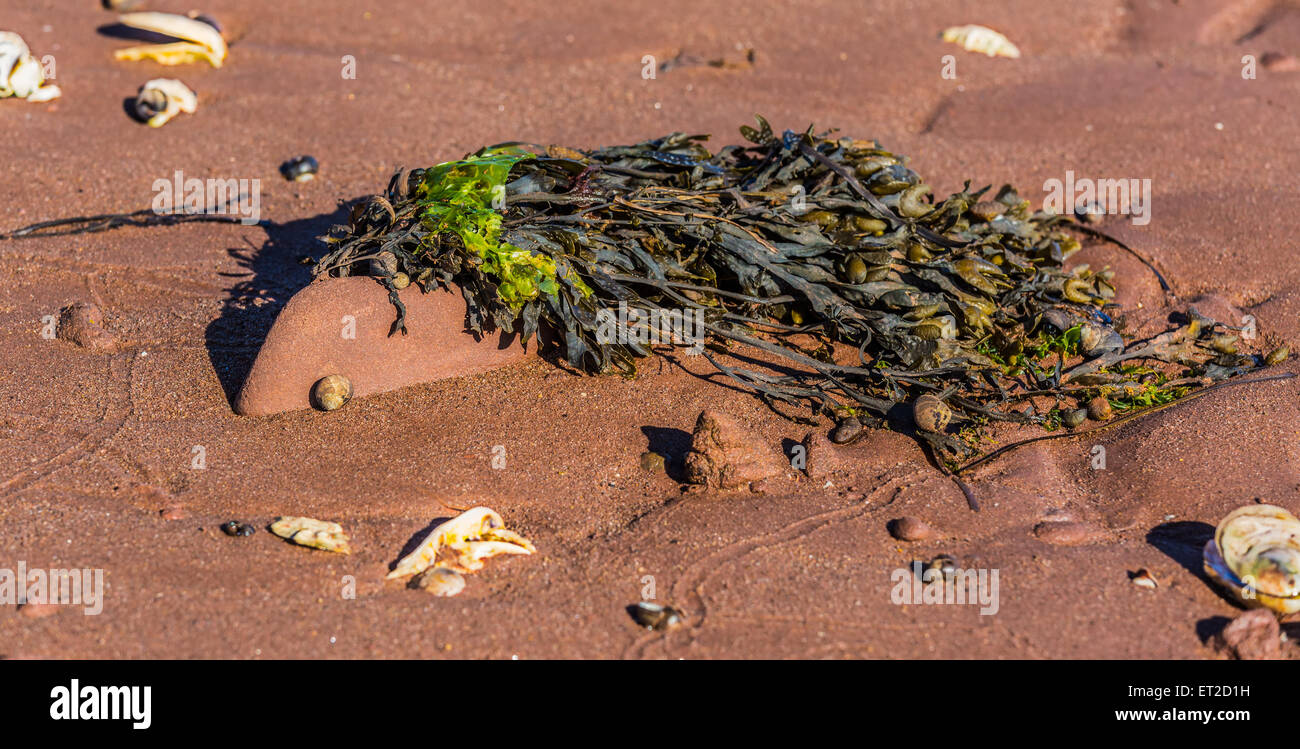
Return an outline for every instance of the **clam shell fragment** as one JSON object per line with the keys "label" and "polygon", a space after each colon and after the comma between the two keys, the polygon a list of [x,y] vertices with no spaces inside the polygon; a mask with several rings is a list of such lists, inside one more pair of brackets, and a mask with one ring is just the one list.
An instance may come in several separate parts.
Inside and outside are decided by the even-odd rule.
{"label": "clam shell fragment", "polygon": [[7,98],[11,97],[25,99],[31,102],[42,102],[51,100],[60,96],[61,92],[57,85],[44,85],[44,70],[40,63],[33,58],[28,47],[20,35],[8,31],[0,33],[0,98]]}
{"label": "clam shell fragment", "polygon": [[205,59],[215,68],[220,68],[227,54],[227,45],[219,32],[211,25],[203,21],[176,14],[157,12],[137,12],[120,15],[117,21],[129,27],[156,33],[182,40],[174,43],[140,45],[118,50],[114,53],[115,59],[123,61],[136,61],[151,59],[163,65],[178,65]]}
{"label": "clam shell fragment", "polygon": [[137,117],[153,128],[161,127],[181,112],[191,114],[196,111],[198,102],[196,94],[183,83],[175,79],[153,79],[141,86],[133,105]]}
{"label": "clam shell fragment", "polygon": [[535,553],[536,549],[529,540],[505,528],[501,515],[486,507],[474,507],[433,529],[413,552],[402,558],[388,575],[387,579],[399,578],[419,573],[432,566],[445,568],[459,572],[473,572],[482,568],[486,559],[502,554],[525,555]]}
{"label": "clam shell fragment", "polygon": [[990,57],[999,56],[1011,58],[1020,58],[1020,51],[1006,36],[985,26],[971,24],[951,27],[942,32],[943,41],[958,44],[968,51],[982,53]]}
{"label": "clam shell fragment", "polygon": [[1217,527],[1214,538],[1207,542],[1203,550],[1203,565],[1206,573],[1248,608],[1269,608],[1280,616],[1300,612],[1300,519],[1285,509],[1277,506],[1260,504],[1242,507],[1227,515]]}
{"label": "clam shell fragment", "polygon": [[286,516],[278,519],[270,526],[270,530],[276,535],[302,546],[346,554],[351,554],[350,539],[339,524],[305,517]]}

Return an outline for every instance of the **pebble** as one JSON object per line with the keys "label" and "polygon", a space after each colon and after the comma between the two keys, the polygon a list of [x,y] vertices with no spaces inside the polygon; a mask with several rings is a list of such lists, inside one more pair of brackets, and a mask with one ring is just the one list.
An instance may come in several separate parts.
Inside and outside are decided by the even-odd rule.
{"label": "pebble", "polygon": [[911,516],[904,516],[891,521],[888,525],[889,532],[896,539],[907,542],[923,541],[935,538],[937,534],[933,527],[922,520]]}
{"label": "pebble", "polygon": [[91,303],[78,302],[61,309],[56,334],[58,338],[75,344],[81,347],[101,351],[115,350],[119,345],[119,339],[104,327],[104,316],[98,306]]}
{"label": "pebble", "polygon": [[1264,69],[1276,72],[1295,72],[1300,71],[1300,60],[1293,56],[1288,54],[1271,51],[1265,53],[1260,59],[1260,64]]}
{"label": "pebble", "polygon": [[1111,418],[1112,414],[1112,408],[1109,402],[1105,397],[1097,396],[1088,402],[1087,409],[1088,416],[1094,420],[1099,421],[1105,421]]}
{"label": "pebble", "polygon": [[190,516],[183,506],[179,505],[171,505],[160,510],[159,513],[161,518],[165,520],[172,521],[185,519]]}
{"label": "pebble", "polygon": [[453,570],[439,567],[433,567],[425,570],[411,580],[410,587],[422,589],[434,596],[443,597],[452,597],[462,592],[466,584],[464,577],[459,573]]}
{"label": "pebble", "polygon": [[1280,626],[1275,615],[1267,609],[1252,609],[1241,614],[1214,637],[1213,645],[1218,652],[1233,659],[1242,660],[1271,660],[1280,658],[1281,640]]}
{"label": "pebble", "polygon": [[1074,546],[1094,544],[1106,540],[1109,536],[1104,529],[1092,523],[1084,521],[1050,521],[1038,524],[1033,530],[1033,535],[1041,541],[1048,544],[1064,546]]}
{"label": "pebble", "polygon": [[651,451],[645,451],[640,456],[640,465],[643,470],[653,473],[664,473],[666,464],[664,456],[658,453]]}
{"label": "pebble", "polygon": [[34,619],[48,617],[57,613],[59,609],[59,605],[47,603],[25,603],[20,608],[20,612],[24,617]]}
{"label": "pebble", "polygon": [[849,444],[857,439],[862,435],[864,428],[860,421],[855,417],[849,416],[839,421],[835,428],[832,430],[829,436],[831,442],[835,444]]}

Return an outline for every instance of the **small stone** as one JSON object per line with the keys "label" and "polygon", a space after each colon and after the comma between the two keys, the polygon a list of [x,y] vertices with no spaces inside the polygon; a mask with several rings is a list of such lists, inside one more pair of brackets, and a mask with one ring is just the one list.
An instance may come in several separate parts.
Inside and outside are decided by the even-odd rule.
{"label": "small stone", "polygon": [[891,521],[888,525],[888,530],[893,537],[901,541],[910,542],[929,540],[934,538],[937,534],[933,527],[922,520],[908,515]]}
{"label": "small stone", "polygon": [[691,448],[685,459],[686,478],[690,483],[724,489],[737,488],[780,474],[786,462],[764,446],[761,440],[740,425],[734,418],[717,411],[705,410],[698,416],[692,438]]}
{"label": "small stone", "polygon": [[183,506],[179,505],[171,505],[160,510],[159,513],[161,518],[165,520],[172,521],[185,519],[190,516]]}
{"label": "small stone", "polygon": [[1087,413],[1089,417],[1096,421],[1105,421],[1111,418],[1113,414],[1112,408],[1108,400],[1102,396],[1097,396],[1090,400],[1087,405]]}
{"label": "small stone", "polygon": [[27,618],[35,619],[48,617],[58,613],[59,605],[48,603],[25,603],[20,608],[20,613]]}
{"label": "small stone", "polygon": [[832,473],[850,467],[846,464],[851,462],[821,430],[807,433],[799,443],[803,448],[803,461],[802,470],[806,476],[812,479],[824,479]]}
{"label": "small stone", "polygon": [[121,345],[118,338],[104,327],[104,318],[100,309],[92,303],[78,302],[63,308],[60,312],[56,335],[60,339],[73,343],[81,347],[99,351],[114,351]]}
{"label": "small stone", "polygon": [[1295,72],[1300,71],[1300,60],[1291,55],[1274,51],[1270,51],[1263,54],[1260,59],[1260,63],[1263,68],[1275,72]]}
{"label": "small stone", "polygon": [[665,456],[652,451],[645,451],[640,456],[640,465],[643,470],[653,473],[664,473],[666,466]]}
{"label": "small stone", "polygon": [[409,584],[410,587],[424,590],[432,595],[440,597],[452,597],[462,592],[466,584],[464,577],[454,570],[440,567],[428,568],[413,578]]}
{"label": "small stone", "polygon": [[1086,419],[1089,411],[1085,408],[1065,410],[1062,414],[1062,423],[1069,428],[1075,428],[1081,425]]}
{"label": "small stone", "polygon": [[829,438],[832,443],[841,445],[850,444],[861,436],[864,431],[864,427],[856,417],[850,416],[840,420],[830,434]]}
{"label": "small stone", "polygon": [[1267,609],[1252,609],[1241,614],[1216,635],[1213,643],[1216,650],[1230,658],[1241,660],[1271,660],[1280,658],[1281,638],[1280,626],[1275,615]]}
{"label": "small stone", "polygon": [[1108,535],[1106,531],[1093,523],[1081,521],[1051,521],[1038,524],[1033,530],[1034,536],[1045,543],[1064,546],[1074,546],[1094,544],[1107,539]]}

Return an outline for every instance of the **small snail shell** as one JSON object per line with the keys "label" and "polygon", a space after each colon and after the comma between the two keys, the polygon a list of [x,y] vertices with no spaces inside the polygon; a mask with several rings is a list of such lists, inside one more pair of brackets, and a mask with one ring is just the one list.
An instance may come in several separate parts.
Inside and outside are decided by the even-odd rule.
{"label": "small snail shell", "polygon": [[913,413],[915,422],[919,429],[929,432],[943,432],[951,421],[952,415],[951,409],[942,400],[931,394],[925,394],[918,397],[914,404]]}
{"label": "small snail shell", "polygon": [[352,396],[352,385],[348,379],[340,375],[329,375],[317,381],[313,387],[311,395],[315,405],[322,410],[329,411],[336,410],[348,402]]}
{"label": "small snail shell", "polygon": [[181,112],[192,114],[197,111],[198,99],[194,92],[178,79],[154,79],[145,83],[140,89],[133,103],[134,112],[139,119],[154,128],[161,127]]}
{"label": "small snail shell", "polygon": [[1264,607],[1282,615],[1300,611],[1300,519],[1282,507],[1261,504],[1242,507],[1227,515],[1216,528],[1215,537],[1203,548],[1203,566],[1207,575],[1224,587],[1247,607]]}
{"label": "small snail shell", "polygon": [[684,617],[681,611],[671,606],[666,606],[650,602],[643,601],[629,607],[629,611],[637,624],[645,628],[660,631],[670,629],[679,625]]}
{"label": "small snail shell", "polygon": [[410,283],[410,278],[406,273],[398,272],[394,274],[391,282],[393,287],[400,290],[407,287]]}
{"label": "small snail shell", "polygon": [[951,555],[945,554],[940,554],[929,563],[927,571],[933,571],[938,574],[934,576],[928,576],[929,580],[933,580],[937,577],[941,576],[943,580],[950,580],[956,577],[959,570],[959,561]]}
{"label": "small snail shell", "polygon": [[281,165],[280,170],[286,180],[300,182],[312,180],[319,170],[319,163],[315,158],[309,155],[303,155],[290,160]]}
{"label": "small snail shell", "polygon": [[1090,418],[1097,421],[1105,421],[1111,418],[1113,411],[1108,399],[1102,396],[1097,396],[1088,402],[1087,407],[1087,413]]}

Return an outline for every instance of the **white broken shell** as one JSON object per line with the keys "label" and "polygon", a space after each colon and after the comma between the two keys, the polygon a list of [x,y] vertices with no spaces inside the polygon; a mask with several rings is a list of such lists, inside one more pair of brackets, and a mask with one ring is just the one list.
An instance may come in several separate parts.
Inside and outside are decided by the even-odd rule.
{"label": "white broken shell", "polygon": [[20,35],[12,32],[0,32],[0,98],[12,97],[25,99],[31,102],[45,102],[62,95],[60,89],[54,85],[44,85],[44,71],[40,63],[33,58],[28,47]]}
{"label": "white broken shell", "polygon": [[339,524],[305,517],[286,516],[276,520],[270,527],[273,533],[296,544],[318,549],[346,554],[351,554],[350,540]]}
{"label": "white broken shell", "polygon": [[1020,58],[1020,50],[1002,34],[984,26],[971,24],[969,25],[951,27],[943,31],[942,36],[943,41],[958,44],[968,51],[982,53],[990,57],[999,56],[1011,58]]}
{"label": "white broken shell", "polygon": [[134,108],[138,117],[154,128],[162,127],[176,115],[182,112],[191,114],[196,111],[198,102],[196,94],[183,83],[175,79],[153,79],[142,85],[134,101]]}
{"label": "white broken shell", "polygon": [[460,572],[473,572],[483,568],[485,559],[502,554],[533,554],[537,549],[525,538],[504,528],[504,522],[499,514],[487,507],[474,507],[433,529],[414,551],[400,560],[386,578],[392,579],[419,573],[431,566],[446,568]]}
{"label": "white broken shell", "polygon": [[206,59],[213,67],[220,68],[227,54],[227,45],[219,32],[212,26],[202,21],[176,14],[157,12],[138,12],[119,15],[119,22],[129,27],[152,32],[184,40],[174,43],[141,45],[118,50],[114,53],[117,60],[132,61],[151,59],[163,65],[177,65]]}
{"label": "white broken shell", "polygon": [[1214,538],[1207,542],[1203,550],[1203,565],[1206,573],[1248,607],[1264,607],[1282,615],[1300,612],[1300,519],[1279,506],[1261,504],[1242,507],[1227,515],[1218,525]]}

